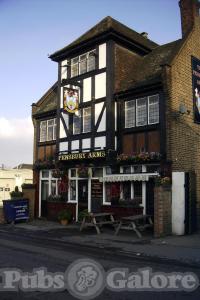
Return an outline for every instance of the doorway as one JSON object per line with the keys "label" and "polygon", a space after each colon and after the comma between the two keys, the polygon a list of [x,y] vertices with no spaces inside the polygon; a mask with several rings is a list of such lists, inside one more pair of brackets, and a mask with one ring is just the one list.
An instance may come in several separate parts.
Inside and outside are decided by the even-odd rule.
{"label": "doorway", "polygon": [[88,210],[88,180],[83,179],[79,179],[78,182],[78,215],[81,211],[85,210]]}

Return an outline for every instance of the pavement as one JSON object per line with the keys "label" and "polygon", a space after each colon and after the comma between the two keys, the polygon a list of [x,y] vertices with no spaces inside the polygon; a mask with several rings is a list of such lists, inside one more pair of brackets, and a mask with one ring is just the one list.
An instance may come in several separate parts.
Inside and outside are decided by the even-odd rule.
{"label": "pavement", "polygon": [[113,229],[108,227],[104,228],[101,234],[97,235],[94,228],[84,229],[81,233],[79,229],[81,224],[70,224],[66,226],[63,226],[56,222],[51,222],[44,220],[35,220],[28,223],[19,223],[12,226],[5,224],[0,226],[0,232],[5,229],[7,230],[14,229],[24,235],[36,236],[40,238],[72,245],[75,245],[79,247],[89,247],[94,250],[97,249],[101,249],[114,255],[114,254],[143,260],[147,260],[168,263],[179,265],[179,264],[193,267],[200,268],[200,232],[191,235],[183,236],[169,236],[162,238],[154,238],[151,232],[144,232],[141,239],[138,238],[134,232],[121,230],[117,236],[114,235]]}

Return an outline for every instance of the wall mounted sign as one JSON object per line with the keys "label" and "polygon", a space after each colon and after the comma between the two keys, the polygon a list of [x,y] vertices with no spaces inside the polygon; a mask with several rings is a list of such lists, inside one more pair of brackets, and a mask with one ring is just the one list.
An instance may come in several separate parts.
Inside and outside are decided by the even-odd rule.
{"label": "wall mounted sign", "polygon": [[92,159],[105,158],[106,156],[106,151],[103,150],[101,151],[86,152],[80,153],[64,154],[60,154],[59,156],[59,160],[64,161],[70,161],[86,159]]}
{"label": "wall mounted sign", "polygon": [[64,110],[68,111],[70,113],[75,113],[78,109],[79,99],[79,95],[78,90],[70,89],[71,88],[66,88],[64,89],[63,102],[63,106]]}
{"label": "wall mounted sign", "polygon": [[192,57],[192,77],[193,93],[193,97],[194,115],[194,122],[199,123],[200,123],[200,60],[199,60],[196,58]]}

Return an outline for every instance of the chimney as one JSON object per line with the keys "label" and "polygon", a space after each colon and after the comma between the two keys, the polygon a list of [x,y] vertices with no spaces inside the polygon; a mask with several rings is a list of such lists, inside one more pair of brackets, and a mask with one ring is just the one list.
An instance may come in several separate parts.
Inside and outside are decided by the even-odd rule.
{"label": "chimney", "polygon": [[192,28],[195,22],[195,18],[200,16],[199,12],[200,6],[200,2],[197,0],[180,0],[179,3],[181,15],[181,16],[182,36],[184,37],[187,32]]}
{"label": "chimney", "polygon": [[142,32],[141,35],[142,36],[148,39],[148,33],[146,32]]}

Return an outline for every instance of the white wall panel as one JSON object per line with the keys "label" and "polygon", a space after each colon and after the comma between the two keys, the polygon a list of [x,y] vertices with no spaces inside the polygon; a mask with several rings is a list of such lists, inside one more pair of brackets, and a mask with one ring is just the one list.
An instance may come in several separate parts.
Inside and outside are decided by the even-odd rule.
{"label": "white wall panel", "polygon": [[62,116],[64,120],[66,127],[69,128],[69,115],[66,113],[62,113]]}
{"label": "white wall panel", "polygon": [[99,74],[95,76],[95,99],[102,98],[102,97],[106,97],[106,72]]}
{"label": "white wall panel", "polygon": [[80,149],[79,148],[79,140],[74,140],[76,141],[72,141],[71,145],[71,149],[74,150]]}
{"label": "white wall panel", "polygon": [[102,149],[106,146],[106,138],[104,135],[103,137],[99,137],[95,138],[95,147],[98,147]]}
{"label": "white wall panel", "polygon": [[184,235],[185,233],[185,222],[184,224],[185,218],[185,190],[184,186],[185,182],[185,173],[183,172],[172,172],[172,233],[176,235]]}
{"label": "white wall panel", "polygon": [[84,102],[92,100],[91,99],[91,77],[84,79],[83,82],[83,100]]}
{"label": "white wall panel", "polygon": [[61,142],[59,145],[60,151],[68,151],[68,142]]}
{"label": "white wall panel", "polygon": [[63,79],[67,79],[67,67],[62,67],[66,65],[67,65],[67,60],[64,60],[63,62],[62,60],[61,67],[62,65],[61,70],[61,81]]}
{"label": "white wall panel", "polygon": [[104,104],[103,102],[96,104],[95,105],[95,126],[99,118],[99,116],[102,110]]}
{"label": "white wall panel", "polygon": [[105,107],[104,112],[101,119],[99,126],[97,130],[97,132],[105,131],[106,129],[106,109]]}
{"label": "white wall panel", "polygon": [[67,137],[63,124],[62,120],[60,118],[60,138],[64,138]]}
{"label": "white wall panel", "polygon": [[101,45],[99,45],[99,69],[107,67],[106,66],[106,43],[105,43]]}
{"label": "white wall panel", "polygon": [[61,87],[60,94],[60,107],[62,110],[63,106],[63,87]]}
{"label": "white wall panel", "polygon": [[86,149],[91,148],[91,139],[87,138],[89,139],[83,139],[82,142],[82,149]]}

